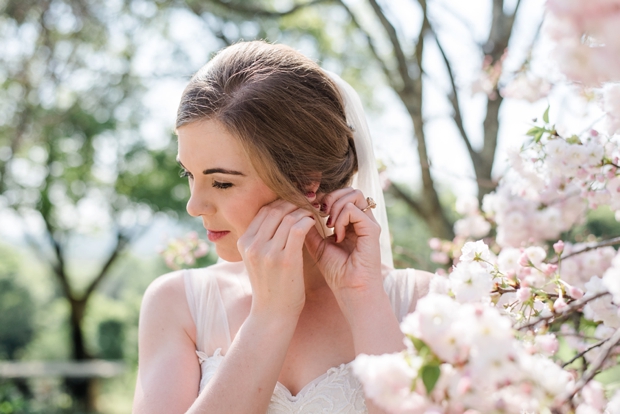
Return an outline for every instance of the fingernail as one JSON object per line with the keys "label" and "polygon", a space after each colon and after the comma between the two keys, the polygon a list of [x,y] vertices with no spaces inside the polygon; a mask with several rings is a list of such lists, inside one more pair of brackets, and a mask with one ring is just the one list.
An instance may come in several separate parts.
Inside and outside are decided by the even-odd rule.
{"label": "fingernail", "polygon": [[326,209],[327,207],[325,203],[322,203],[320,206],[320,211],[325,212],[326,212]]}
{"label": "fingernail", "polygon": [[311,205],[315,208],[319,208],[320,207],[319,203],[314,203]]}
{"label": "fingernail", "polygon": [[332,220],[331,216],[327,219],[326,226],[330,226],[331,224],[331,220]]}
{"label": "fingernail", "polygon": [[306,193],[306,197],[312,199],[310,198],[314,198],[316,195],[314,191],[310,191]]}

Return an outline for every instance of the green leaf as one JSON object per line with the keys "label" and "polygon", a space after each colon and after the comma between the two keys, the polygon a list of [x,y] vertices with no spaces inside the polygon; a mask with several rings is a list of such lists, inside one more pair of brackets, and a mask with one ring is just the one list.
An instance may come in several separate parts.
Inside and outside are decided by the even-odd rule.
{"label": "green leaf", "polygon": [[545,131],[544,129],[540,129],[534,136],[534,140],[537,144],[540,141]]}
{"label": "green leaf", "polygon": [[426,349],[426,344],[421,340],[412,336],[409,336],[409,338],[414,346],[417,352],[420,353],[425,347]]}
{"label": "green leaf", "polygon": [[543,128],[537,127],[533,127],[525,133],[529,136],[534,136],[539,133],[539,131]]}
{"label": "green leaf", "polygon": [[438,365],[424,365],[421,370],[421,374],[422,380],[428,394],[430,394],[434,388],[440,376],[440,369]]}
{"label": "green leaf", "polygon": [[547,125],[549,122],[549,112],[550,106],[548,106],[543,115],[543,120]]}

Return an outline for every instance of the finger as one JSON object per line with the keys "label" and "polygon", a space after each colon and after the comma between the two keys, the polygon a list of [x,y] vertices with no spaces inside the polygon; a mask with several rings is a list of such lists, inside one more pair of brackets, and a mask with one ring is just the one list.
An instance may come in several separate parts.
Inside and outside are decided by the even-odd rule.
{"label": "finger", "polygon": [[314,220],[312,213],[299,207],[298,209],[284,216],[276,230],[270,242],[275,250],[281,250],[285,248],[291,229],[300,221],[304,218],[310,217]]}
{"label": "finger", "polygon": [[324,239],[322,234],[321,234],[315,225],[315,228],[310,230],[306,236],[305,245],[308,251],[312,258],[316,261],[320,257],[319,253],[323,247],[324,243],[327,243],[328,240],[334,240],[333,236],[329,236]]}
{"label": "finger", "polygon": [[313,259],[318,260],[318,251],[320,247],[324,240],[320,234],[315,225],[314,229],[310,229],[306,236],[305,245],[309,253]]}
{"label": "finger", "polygon": [[299,208],[291,203],[286,201],[280,200],[281,202],[276,204],[272,203],[262,207],[261,209],[246,231],[247,236],[253,239],[259,238],[266,241],[272,239],[284,216]]}
{"label": "finger", "polygon": [[346,230],[349,225],[352,225],[355,233],[358,237],[377,237],[377,241],[380,233],[380,228],[373,218],[366,214],[368,212],[362,212],[354,203],[347,203],[344,207],[336,219],[334,226],[335,241],[339,243],[343,241],[346,235]]}
{"label": "finger", "polygon": [[339,199],[343,197],[347,194],[351,193],[355,191],[352,187],[347,187],[340,189],[336,190],[323,196],[320,201],[321,206],[320,208],[323,213],[327,215],[331,214],[331,209],[333,204]]}
{"label": "finger", "polygon": [[285,249],[287,253],[295,253],[301,251],[303,246],[305,242],[306,236],[311,229],[315,228],[315,219],[311,216],[307,217],[304,217],[291,227],[287,240],[286,244]]}
{"label": "finger", "polygon": [[270,208],[276,208],[281,205],[285,203],[285,201],[281,199],[278,199],[274,201],[261,207],[256,215],[244,233],[244,235],[252,237],[258,232],[258,230],[267,216]]}
{"label": "finger", "polygon": [[[366,198],[363,193],[359,190],[353,190],[352,192],[348,193],[339,199],[335,201],[331,208],[330,215],[328,222],[327,227],[332,227],[343,209],[347,204],[351,203],[355,205],[360,210],[365,208],[368,206],[368,202]],[[374,217],[372,213],[370,207],[365,213],[374,220]]]}

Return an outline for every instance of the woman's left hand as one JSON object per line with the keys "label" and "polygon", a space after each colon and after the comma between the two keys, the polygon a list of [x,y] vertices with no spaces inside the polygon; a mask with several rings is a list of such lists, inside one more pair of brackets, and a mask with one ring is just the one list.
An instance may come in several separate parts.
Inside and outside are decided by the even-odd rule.
{"label": "woman's left hand", "polygon": [[355,295],[359,292],[369,292],[375,289],[382,289],[380,241],[379,237],[381,229],[374,217],[371,208],[361,211],[368,206],[367,198],[361,191],[348,187],[326,194],[320,201],[322,206],[321,210],[329,216],[326,225],[334,229],[334,234],[324,240],[316,228],[311,229],[306,238],[306,247],[317,263],[328,284],[336,296],[347,295],[351,293]]}

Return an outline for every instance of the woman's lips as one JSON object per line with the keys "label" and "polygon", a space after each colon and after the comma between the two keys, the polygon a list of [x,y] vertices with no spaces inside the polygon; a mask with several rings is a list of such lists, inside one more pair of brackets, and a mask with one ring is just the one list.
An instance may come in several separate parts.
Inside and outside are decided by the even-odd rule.
{"label": "woman's lips", "polygon": [[215,242],[222,238],[231,232],[229,231],[219,231],[207,230],[207,234],[208,238],[211,242]]}

